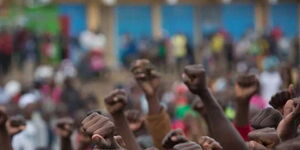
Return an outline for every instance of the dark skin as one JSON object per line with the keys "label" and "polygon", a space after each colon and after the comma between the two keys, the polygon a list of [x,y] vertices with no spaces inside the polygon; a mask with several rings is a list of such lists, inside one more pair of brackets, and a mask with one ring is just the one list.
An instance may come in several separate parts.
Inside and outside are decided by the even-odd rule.
{"label": "dark skin", "polygon": [[[191,92],[197,95],[202,99],[203,103],[205,106],[208,116],[208,122],[210,126],[213,137],[215,139],[220,142],[221,145],[223,146],[224,150],[247,150],[247,148],[242,138],[230,122],[225,116],[222,109],[214,98],[209,91],[206,82],[205,68],[201,65],[191,65],[184,68],[183,79],[185,83]],[[229,138],[223,138],[225,137],[231,137]]]}
{"label": "dark skin", "polygon": [[207,136],[205,136],[201,137],[198,141],[198,142],[201,146],[203,149],[204,150],[223,150],[223,147],[220,145],[221,144],[212,138]]}
{"label": "dark skin", "polygon": [[194,142],[184,142],[186,143],[181,143],[174,146],[174,150],[203,150],[201,147],[201,146]]}
{"label": "dark skin", "polygon": [[0,147],[6,150],[13,150],[11,143],[11,140],[14,135],[22,131],[26,128],[26,120],[22,117],[16,116],[18,117],[8,117],[6,113],[5,114],[5,109],[4,107],[0,107]]}
{"label": "dark skin", "polygon": [[258,82],[256,77],[253,75],[243,75],[239,76],[235,85],[235,92],[237,107],[237,111],[235,119],[235,124],[238,126],[244,126],[249,124],[249,105],[251,97],[255,94],[255,90],[256,92],[258,87]]}
{"label": "dark skin", "polygon": [[268,150],[266,147],[259,143],[255,141],[249,141],[248,143],[247,141],[247,146],[249,150]]}
{"label": "dark skin", "polygon": [[[133,74],[136,81],[139,86],[143,91],[145,93],[148,104],[148,111],[149,109],[148,116],[150,116],[159,115],[163,108],[160,104],[158,97],[158,91],[160,84],[160,77],[151,64],[148,60],[143,59],[135,61],[132,65],[131,70]],[[154,145],[160,149],[163,149],[161,143],[157,143],[162,141],[164,136],[168,133],[164,133],[164,132],[169,131],[170,125],[171,127],[171,122],[167,123],[169,124],[165,123],[169,126],[165,126],[166,130],[157,135],[152,135],[154,140],[155,138]]]}
{"label": "dark skin", "polygon": [[122,148],[118,145],[113,136],[115,129],[114,123],[108,118],[102,115],[97,112],[93,112],[85,118],[82,122],[82,130],[83,130],[85,134],[89,135],[91,138],[93,143],[95,143],[96,147],[95,145],[94,150],[105,149],[110,149],[121,150]]}
{"label": "dark skin", "polygon": [[271,149],[276,148],[274,147],[280,143],[280,141],[279,137],[276,131],[276,129],[272,128],[265,128],[261,129],[252,131],[248,134],[249,139],[258,143],[266,147],[267,148]]}
{"label": "dark skin", "polygon": [[271,108],[266,108],[262,110],[259,113],[253,117],[250,122],[251,122],[251,126],[255,129],[260,129],[268,127],[274,128],[278,128],[277,127],[279,123],[282,119],[282,116],[280,112],[275,109]]}
{"label": "dark skin", "polygon": [[160,112],[161,108],[159,101],[157,97],[157,90],[159,86],[160,82],[160,78],[158,74],[154,69],[148,60],[143,59],[135,61],[132,65],[131,70],[132,74],[133,72],[134,77],[138,84],[145,94],[149,105],[149,115],[153,114],[157,114]]}
{"label": "dark skin", "polygon": [[299,97],[292,100],[288,100],[284,107],[283,113],[284,111],[284,117],[277,127],[277,131],[281,140],[284,141],[294,138],[297,136],[297,130],[300,123],[300,99]]}
{"label": "dark skin", "polygon": [[129,127],[128,122],[124,114],[124,109],[127,103],[127,96],[124,90],[115,90],[109,94],[110,95],[105,98],[105,102],[107,110],[109,111],[113,118],[116,125],[116,130],[124,139],[125,144],[126,142],[126,149],[133,149],[137,150],[141,149],[139,145],[137,143],[134,136]]}
{"label": "dark skin", "polygon": [[70,118],[62,118],[58,120],[56,126],[56,131],[59,136],[61,139],[61,146],[60,146],[62,150],[73,150],[71,142],[71,137],[73,130],[74,124],[74,120],[73,120]]}
{"label": "dark skin", "polygon": [[177,130],[173,130],[168,133],[165,137],[162,142],[163,143],[163,147],[167,149],[173,149],[174,146],[178,144],[188,142],[187,138],[184,135],[183,131],[180,129],[175,129]]}

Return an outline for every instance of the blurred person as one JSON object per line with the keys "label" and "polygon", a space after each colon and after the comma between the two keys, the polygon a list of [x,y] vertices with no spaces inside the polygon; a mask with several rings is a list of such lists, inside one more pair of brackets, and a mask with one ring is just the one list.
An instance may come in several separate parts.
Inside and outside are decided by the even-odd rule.
{"label": "blurred person", "polygon": [[299,67],[300,65],[300,37],[295,37],[297,38],[294,38],[292,46],[292,50],[290,54],[290,55],[291,63],[292,61],[294,67]]}
{"label": "blurred person", "polygon": [[76,111],[82,108],[84,108],[84,103],[82,102],[81,95],[78,89],[76,88],[75,87],[74,82],[74,78],[66,78],[64,81],[64,83],[61,95],[61,99],[60,101],[68,107],[68,111],[70,116],[73,116]]}
{"label": "blurred person", "polygon": [[138,57],[138,53],[137,46],[135,40],[129,35],[131,34],[126,34],[122,36],[120,55],[121,63],[127,68],[129,68],[132,61]]}
{"label": "blurred person", "polygon": [[14,150],[33,150],[39,148],[46,148],[48,139],[46,138],[48,137],[47,133],[46,124],[38,113],[36,113],[37,103],[37,99],[33,94],[29,93],[23,95],[20,99],[19,104],[18,104],[26,120],[26,129],[22,132],[14,136],[12,140],[12,145]]}
{"label": "blurred person", "polygon": [[260,74],[259,78],[261,86],[261,92],[262,96],[265,100],[269,101],[272,96],[273,95],[277,92],[278,92],[280,88],[282,85],[282,79],[279,72],[277,71],[279,63],[278,59],[274,56],[268,56],[270,57],[266,57],[264,61],[264,71]]}
{"label": "blurred person", "polygon": [[186,57],[188,52],[187,51],[187,42],[188,44],[187,37],[183,34],[178,34],[174,35],[171,39],[172,49],[173,52],[172,52],[175,58],[176,64],[176,66],[177,70],[181,70],[179,69],[184,65]]}
{"label": "blurred person", "polygon": [[40,47],[41,53],[42,64],[43,63],[49,64],[53,63],[57,54],[56,55],[57,48],[54,42],[54,40],[53,36],[49,33],[45,33],[42,37],[41,48]]}
{"label": "blurred person", "polygon": [[13,36],[7,31],[4,30],[0,32],[0,74],[6,75],[9,72],[12,59],[11,61],[11,59],[13,51]]}

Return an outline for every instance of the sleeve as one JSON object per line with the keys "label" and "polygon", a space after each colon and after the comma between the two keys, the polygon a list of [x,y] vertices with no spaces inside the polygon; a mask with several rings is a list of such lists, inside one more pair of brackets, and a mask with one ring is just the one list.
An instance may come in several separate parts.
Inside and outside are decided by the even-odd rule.
{"label": "sleeve", "polygon": [[251,128],[250,124],[248,124],[244,126],[238,126],[234,124],[235,127],[238,131],[244,140],[245,141],[249,141],[248,134],[250,131],[251,133]]}
{"label": "sleeve", "polygon": [[154,143],[154,146],[161,150],[165,149],[162,146],[162,141],[166,134],[171,131],[171,121],[169,116],[165,109],[161,109],[160,113],[158,114],[152,115],[148,115],[146,118],[146,123],[149,134],[152,136],[152,139]]}

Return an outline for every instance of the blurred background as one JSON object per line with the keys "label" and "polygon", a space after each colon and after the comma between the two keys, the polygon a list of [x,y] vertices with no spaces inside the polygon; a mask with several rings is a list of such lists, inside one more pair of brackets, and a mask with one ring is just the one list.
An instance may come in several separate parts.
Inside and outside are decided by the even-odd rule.
{"label": "blurred background", "polygon": [[[6,105],[10,114],[18,114],[30,104],[37,104],[33,110],[41,116],[38,124],[44,127],[44,136],[48,139],[41,139],[39,147],[55,147],[51,122],[57,118],[64,116],[72,116],[80,127],[80,121],[89,110],[103,108],[103,98],[114,88],[123,88],[129,93],[130,107],[146,114],[148,106],[143,93],[138,87],[129,71],[130,65],[134,60],[141,58],[149,59],[158,71],[162,73],[162,84],[159,97],[163,105],[167,107],[173,121],[185,119],[191,111],[191,102],[195,99],[181,81],[180,77],[183,66],[188,64],[201,63],[206,68],[209,86],[219,101],[229,119],[233,119],[235,115],[233,89],[236,76],[241,73],[253,73],[258,76],[260,83],[260,88],[251,101],[252,109],[259,110],[267,107],[271,96],[280,90],[287,88],[289,84],[294,84],[298,92],[300,88],[299,72],[300,62],[300,38],[299,33],[300,1],[296,0],[0,0],[0,105]],[[189,124],[185,122],[177,125],[181,128],[188,128]]]}

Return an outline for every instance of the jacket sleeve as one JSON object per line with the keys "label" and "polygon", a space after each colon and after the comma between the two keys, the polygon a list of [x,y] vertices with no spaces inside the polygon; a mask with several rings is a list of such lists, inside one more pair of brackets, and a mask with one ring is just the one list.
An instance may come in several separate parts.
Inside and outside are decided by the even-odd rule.
{"label": "jacket sleeve", "polygon": [[149,134],[152,136],[152,139],[154,143],[154,146],[158,148],[159,150],[163,150],[162,143],[163,138],[167,135],[167,133],[171,131],[171,121],[169,116],[165,109],[161,109],[160,113],[158,114],[152,115],[148,115],[146,118],[146,123]]}

